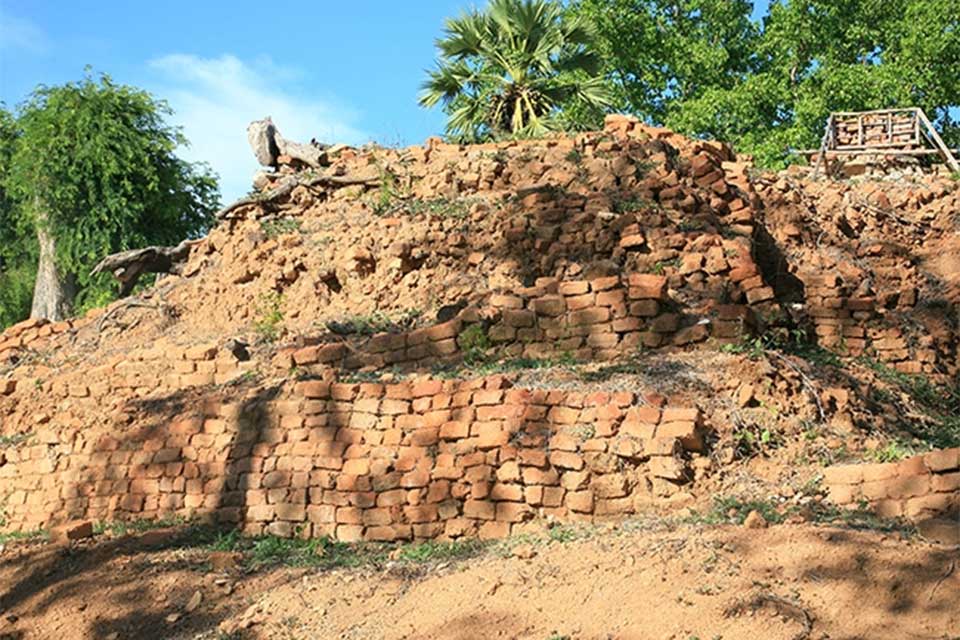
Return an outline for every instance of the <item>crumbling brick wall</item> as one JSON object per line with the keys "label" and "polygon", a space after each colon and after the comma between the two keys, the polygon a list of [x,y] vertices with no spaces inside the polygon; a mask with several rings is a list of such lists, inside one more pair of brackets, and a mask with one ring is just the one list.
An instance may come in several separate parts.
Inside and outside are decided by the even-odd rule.
{"label": "crumbling brick wall", "polygon": [[512,388],[507,378],[495,376],[474,380],[347,384],[307,380],[271,389],[259,388],[243,399],[198,394],[177,399],[141,401],[135,422],[95,432],[42,426],[27,441],[0,452],[0,499],[8,527],[26,530],[71,518],[112,519],[173,515],[207,517],[242,527],[247,534],[328,535],[341,540],[378,540],[470,536],[503,537],[537,516],[579,522],[633,513],[661,496],[677,492],[709,463],[702,457],[705,429],[698,409],[664,406],[660,397],[643,398],[629,392],[589,393]]}
{"label": "crumbling brick wall", "polygon": [[870,464],[839,465],[827,468],[825,474],[825,483],[832,501],[841,505],[857,505],[865,503],[884,517],[904,517],[916,520],[935,514],[952,513],[960,517],[960,447],[933,451],[897,462]]}

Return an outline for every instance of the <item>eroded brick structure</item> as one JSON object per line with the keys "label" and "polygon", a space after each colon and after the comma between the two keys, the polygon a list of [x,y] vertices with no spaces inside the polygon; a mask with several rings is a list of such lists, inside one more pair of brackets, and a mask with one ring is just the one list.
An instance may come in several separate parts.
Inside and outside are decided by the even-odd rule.
{"label": "eroded brick structure", "polygon": [[664,406],[662,397],[643,398],[629,392],[585,393],[515,388],[502,376],[468,381],[425,380],[393,384],[304,381],[249,392],[239,399],[228,394],[146,400],[138,407],[128,407],[139,419],[125,426],[122,412],[110,428],[94,432],[41,427],[29,445],[7,450],[0,460],[0,477],[5,493],[4,512],[9,527],[29,529],[76,517],[103,520],[178,515],[240,525],[246,533],[329,535],[341,540],[385,540],[466,536],[497,537],[537,516],[572,521],[624,515],[641,510],[693,480],[704,444],[705,429],[698,409]]}

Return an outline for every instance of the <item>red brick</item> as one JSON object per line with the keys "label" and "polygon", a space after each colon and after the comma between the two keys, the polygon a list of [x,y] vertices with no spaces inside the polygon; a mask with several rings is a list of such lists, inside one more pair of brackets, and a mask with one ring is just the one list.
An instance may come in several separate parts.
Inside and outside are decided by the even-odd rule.
{"label": "red brick", "polygon": [[496,516],[496,507],[494,502],[473,500],[466,500],[463,506],[463,515],[468,518],[486,520],[494,520]]}
{"label": "red brick", "polygon": [[496,504],[496,520],[514,523],[523,521],[533,517],[534,512],[530,506],[521,502],[501,502]]}
{"label": "red brick", "polygon": [[666,276],[651,274],[629,274],[628,279],[629,289],[628,294],[631,299],[647,299],[662,300],[666,298],[667,280]]}
{"label": "red brick", "polygon": [[549,457],[550,463],[557,468],[566,469],[577,471],[583,468],[584,464],[582,457],[575,453],[564,451],[552,451]]}
{"label": "red brick", "polygon": [[559,293],[564,296],[571,296],[584,294],[589,291],[589,284],[585,281],[570,281],[559,283]]}
{"label": "red brick", "polygon": [[592,513],[594,506],[594,494],[590,491],[567,492],[564,502],[566,507],[572,511],[580,513]]}
{"label": "red brick", "polygon": [[923,455],[923,460],[927,468],[933,472],[940,472],[949,471],[960,468],[960,448],[952,448],[929,452]]}
{"label": "red brick", "polygon": [[480,539],[487,540],[504,538],[510,535],[510,523],[501,521],[484,522],[479,528],[477,534]]}
{"label": "red brick", "polygon": [[592,325],[600,323],[607,322],[611,317],[610,309],[606,307],[590,307],[577,311],[571,312],[568,316],[570,324],[576,326],[581,326]]}

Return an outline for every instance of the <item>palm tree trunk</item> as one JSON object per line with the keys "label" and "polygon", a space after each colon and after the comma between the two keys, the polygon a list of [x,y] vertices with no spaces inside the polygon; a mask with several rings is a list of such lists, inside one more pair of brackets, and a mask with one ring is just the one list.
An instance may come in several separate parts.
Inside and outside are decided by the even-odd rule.
{"label": "palm tree trunk", "polygon": [[47,228],[44,215],[38,215],[37,228],[37,235],[40,251],[31,312],[31,318],[41,318],[53,321],[63,320],[70,315],[76,294],[75,278],[69,274],[61,274],[56,264],[56,240]]}

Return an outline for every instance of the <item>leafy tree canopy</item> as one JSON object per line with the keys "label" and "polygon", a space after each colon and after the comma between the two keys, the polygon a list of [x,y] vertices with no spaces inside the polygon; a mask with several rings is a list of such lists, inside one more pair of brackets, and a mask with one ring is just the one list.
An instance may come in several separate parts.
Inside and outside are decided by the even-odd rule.
{"label": "leafy tree canopy", "polygon": [[790,148],[816,147],[827,116],[831,111],[921,106],[954,145],[960,140],[960,130],[949,112],[960,100],[960,5],[957,0],[775,0],[761,25],[751,21],[752,3],[740,0],[573,0],[567,12],[595,22],[605,75],[617,94],[617,107],[688,134],[732,141],[740,152],[754,153],[760,165],[782,166]]}
{"label": "leafy tree canopy", "polygon": [[98,260],[109,253],[149,244],[171,244],[203,232],[210,223],[218,199],[216,179],[206,166],[186,163],[173,154],[177,146],[186,142],[179,130],[164,122],[171,112],[166,104],[140,89],[116,84],[106,75],[94,78],[89,73],[80,81],[55,87],[39,86],[20,108],[16,122],[17,135],[9,161],[5,160],[3,182],[16,205],[10,213],[21,240],[41,226],[56,239],[56,268],[76,281],[87,304],[102,302],[107,290],[104,280],[90,281],[89,271]]}
{"label": "leafy tree canopy", "polygon": [[443,37],[436,42],[440,57],[437,68],[429,72],[420,100],[421,106],[432,107],[441,103],[449,117],[447,131],[450,138],[472,141],[505,136],[536,136],[561,126],[560,109],[564,105],[579,109],[585,119],[600,113],[611,101],[605,81],[598,75],[601,62],[593,43],[593,32],[585,18],[565,15],[561,4],[547,0],[492,0],[485,11],[473,11],[447,21]]}
{"label": "leafy tree canopy", "polygon": [[35,244],[30,234],[25,234],[16,214],[16,203],[4,186],[9,173],[15,145],[19,136],[19,130],[12,114],[0,105],[0,327],[4,327],[25,317],[29,312],[33,278],[35,274],[33,264],[36,258]]}

